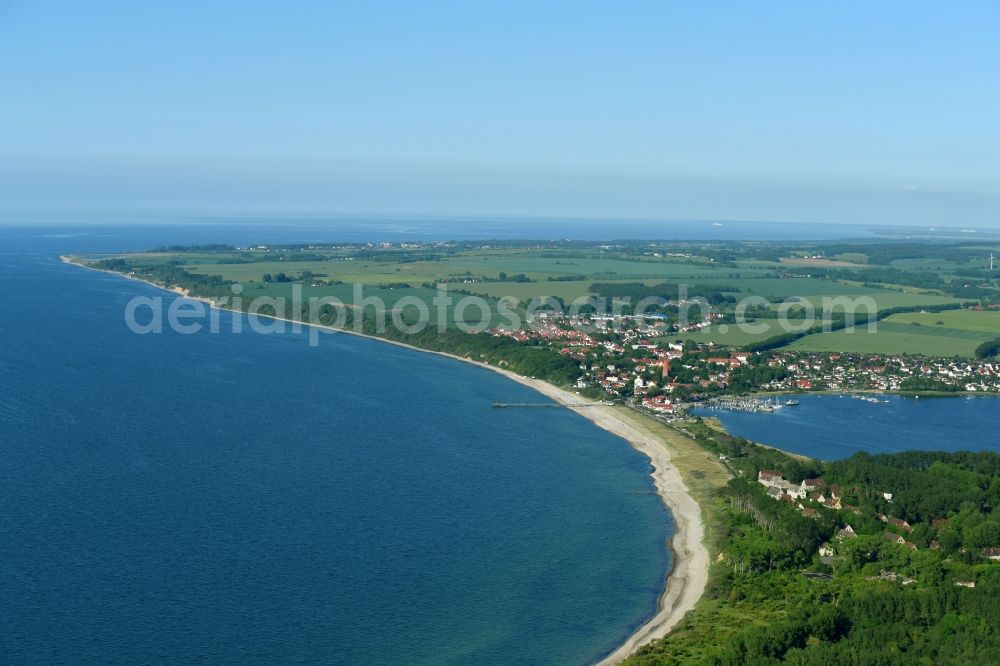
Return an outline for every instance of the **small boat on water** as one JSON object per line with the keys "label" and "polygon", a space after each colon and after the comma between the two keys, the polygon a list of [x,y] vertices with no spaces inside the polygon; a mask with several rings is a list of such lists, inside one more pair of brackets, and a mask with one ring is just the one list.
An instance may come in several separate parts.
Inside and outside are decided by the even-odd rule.
{"label": "small boat on water", "polygon": [[800,404],[798,400],[792,399],[790,399],[785,402],[785,406],[797,406]]}

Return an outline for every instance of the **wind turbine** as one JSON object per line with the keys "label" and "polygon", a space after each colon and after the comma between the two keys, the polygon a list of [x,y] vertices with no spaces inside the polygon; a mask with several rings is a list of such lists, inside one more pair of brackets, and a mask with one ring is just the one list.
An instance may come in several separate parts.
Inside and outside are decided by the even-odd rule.
{"label": "wind turbine", "polygon": [[993,272],[994,268],[994,256],[993,252],[991,252],[990,257],[990,271]]}

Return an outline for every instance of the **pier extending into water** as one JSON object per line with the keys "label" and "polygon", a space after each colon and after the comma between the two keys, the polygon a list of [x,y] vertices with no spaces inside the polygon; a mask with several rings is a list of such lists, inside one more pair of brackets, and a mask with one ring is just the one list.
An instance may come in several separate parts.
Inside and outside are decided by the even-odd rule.
{"label": "pier extending into water", "polygon": [[495,402],[491,405],[495,408],[567,408],[590,407],[614,405],[614,402],[601,402],[579,403],[568,404],[556,403],[503,403]]}

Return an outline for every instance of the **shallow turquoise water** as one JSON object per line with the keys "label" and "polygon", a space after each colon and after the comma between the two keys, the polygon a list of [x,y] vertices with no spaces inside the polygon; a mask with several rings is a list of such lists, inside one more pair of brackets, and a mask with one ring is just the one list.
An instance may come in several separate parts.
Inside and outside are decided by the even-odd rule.
{"label": "shallow turquoise water", "polygon": [[[124,326],[123,307],[134,294],[164,295],[144,285],[63,265],[55,255],[74,247],[117,249],[115,237],[26,238],[0,229],[0,383],[0,663],[117,663],[584,664],[610,651],[653,612],[669,563],[670,516],[651,490],[648,461],[618,439],[566,410],[493,410],[492,401],[539,402],[542,396],[480,368],[363,339],[332,335],[311,349],[302,335],[134,335]],[[135,247],[167,241],[131,236]]]}

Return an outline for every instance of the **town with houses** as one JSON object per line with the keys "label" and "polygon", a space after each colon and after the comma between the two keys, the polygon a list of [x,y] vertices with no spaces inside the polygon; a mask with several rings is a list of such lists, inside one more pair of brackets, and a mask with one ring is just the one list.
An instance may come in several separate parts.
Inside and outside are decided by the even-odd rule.
{"label": "town with houses", "polygon": [[[1000,393],[1000,363],[924,356],[804,352],[782,349],[753,352],[683,339],[683,335],[664,335],[662,327],[637,318],[580,317],[547,312],[521,329],[492,329],[489,335],[509,337],[527,344],[543,344],[579,363],[580,374],[575,386],[579,392],[623,401],[668,423],[687,416],[687,410],[696,406],[745,411],[771,411],[797,405],[794,394],[821,391],[836,392],[874,403],[886,400],[879,394],[901,392]],[[797,482],[786,479],[780,470],[759,469],[756,478],[770,500],[786,503],[807,520],[833,520],[834,531],[830,539],[819,544],[815,555],[821,564],[830,567],[849,550],[848,543],[860,536],[874,537],[916,552],[941,552],[940,535],[949,529],[950,518],[938,517],[919,527],[893,513],[894,489],[852,486],[844,489],[821,478],[807,478]],[[903,573],[884,568],[865,577],[865,581],[909,587],[920,582],[918,572]],[[976,553],[985,561],[1000,562],[1000,547],[987,547]],[[959,588],[976,588],[976,579],[961,575],[951,582]],[[875,498],[880,510],[857,500],[864,497]],[[830,575],[813,572],[806,577]]]}
{"label": "town with houses", "polygon": [[[714,325],[710,320],[664,336],[663,324],[630,317],[580,317],[548,312],[520,330],[492,329],[489,335],[506,336],[525,343],[543,344],[579,363],[580,376],[575,386],[578,391],[624,401],[667,422],[685,416],[688,409],[697,406],[744,411],[769,411],[797,405],[794,394],[821,391],[835,392],[873,403],[883,402],[885,393],[941,393],[1000,394],[1000,362],[926,356],[816,352],[781,349],[754,352],[684,339],[683,334]],[[808,478],[796,483],[785,478],[779,470],[759,470],[757,480],[771,500],[790,504],[801,516],[816,520],[832,515],[836,529],[830,541],[821,543],[816,554],[823,565],[832,566],[843,544],[862,535],[875,536],[913,551],[941,549],[938,539],[913,538],[915,526],[902,518],[890,515],[894,497],[892,488],[842,488],[821,478]],[[917,578],[884,568],[865,579],[909,586],[919,582]],[[875,497],[883,510],[866,510],[851,503],[851,498]],[[941,517],[929,521],[933,536],[949,528],[949,518]],[[985,561],[1000,562],[1000,548],[990,546],[978,553]],[[975,588],[977,581],[960,577],[953,582],[956,587]]]}
{"label": "town with houses", "polygon": [[856,392],[859,399],[878,401],[870,394],[902,392],[1000,393],[1000,362],[918,356],[793,351],[785,348],[759,352],[737,351],[719,345],[682,340],[682,334],[712,325],[711,320],[695,324],[667,337],[661,327],[638,318],[577,316],[544,312],[522,329],[494,328],[488,334],[545,344],[580,363],[580,374],[575,389],[597,389],[614,398],[626,398],[654,413],[668,416],[682,413],[690,405],[706,401],[728,408],[768,411],[781,403],[724,399],[729,396],[759,393],[788,393],[818,391]]}
{"label": "town with houses", "polygon": [[[807,518],[818,519],[821,511],[846,511],[860,517],[864,515],[862,509],[844,502],[840,486],[820,479],[804,479],[796,484],[784,478],[782,472],[775,470],[759,470],[757,482],[766,488],[767,496],[776,501],[787,502],[795,506],[799,513]],[[883,539],[916,551],[918,546],[906,538],[915,528],[908,521],[879,512],[874,515],[886,528],[882,535]],[[900,583],[905,586],[918,581],[884,569],[878,576],[870,576],[868,580],[882,580]],[[855,538],[859,535],[849,522],[836,532],[834,539],[839,542]],[[829,543],[824,543],[819,546],[818,554],[822,563],[829,565],[835,554],[835,547]],[[1000,561],[1000,548],[986,548],[981,553],[982,557],[991,561]],[[936,533],[949,527],[949,518],[936,518],[931,521],[931,526]],[[888,504],[893,503],[893,492],[875,491]],[[850,494],[854,496],[864,495],[870,489],[851,487]],[[956,586],[975,587],[975,581],[957,581]],[[936,539],[930,539],[929,549],[936,550],[940,547]]]}

